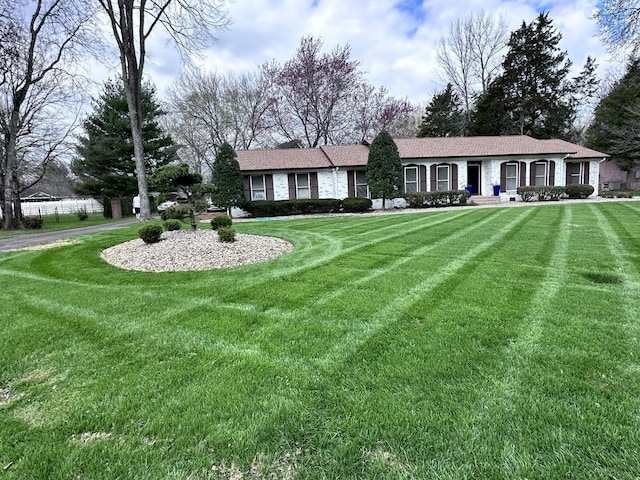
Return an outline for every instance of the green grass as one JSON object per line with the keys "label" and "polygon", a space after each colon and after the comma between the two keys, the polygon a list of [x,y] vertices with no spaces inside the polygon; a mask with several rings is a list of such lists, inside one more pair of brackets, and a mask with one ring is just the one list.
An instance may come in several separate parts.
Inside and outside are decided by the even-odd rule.
{"label": "green grass", "polygon": [[263,478],[422,478],[445,479],[640,478],[640,204],[616,201],[397,215],[283,220],[233,224],[238,232],[280,236],[296,244],[292,253],[270,262],[230,270],[155,274],[123,271],[105,264],[99,257],[101,249],[137,237],[137,226],[83,236],[81,244],[34,252],[0,254],[0,477],[9,479],[126,478],[148,479]]}
{"label": "green grass", "polygon": [[6,238],[15,235],[40,233],[92,226],[114,222],[118,220],[107,219],[100,213],[96,214],[89,214],[87,219],[83,221],[79,221],[77,214],[45,215],[42,216],[43,222],[43,229],[24,229],[24,228],[8,231],[0,228],[0,238]]}

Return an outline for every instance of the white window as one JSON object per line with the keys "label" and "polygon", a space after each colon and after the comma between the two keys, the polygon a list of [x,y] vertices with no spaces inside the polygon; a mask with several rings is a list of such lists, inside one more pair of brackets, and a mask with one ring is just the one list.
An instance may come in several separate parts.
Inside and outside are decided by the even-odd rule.
{"label": "white window", "polygon": [[251,189],[251,200],[253,201],[262,200],[266,200],[265,180],[263,175],[253,175],[250,177]]}
{"label": "white window", "polygon": [[310,192],[310,188],[309,173],[304,173],[302,174],[296,174],[296,194],[298,199],[308,199],[311,197]]}
{"label": "white window", "polygon": [[534,186],[547,186],[547,163],[540,163],[536,163],[532,166],[535,170],[535,181]]}
{"label": "white window", "polygon": [[441,165],[436,167],[437,175],[437,191],[445,191],[450,190],[449,185],[449,165]]}
{"label": "white window", "polygon": [[567,167],[569,175],[568,176],[568,184],[579,184],[583,183],[582,178],[583,180],[583,172],[582,163],[567,163]]}
{"label": "white window", "polygon": [[510,190],[516,190],[518,187],[518,169],[519,165],[516,163],[510,163],[506,165],[506,184],[505,186],[507,191]]}
{"label": "white window", "polygon": [[355,193],[356,197],[369,198],[369,194],[368,187],[366,179],[366,171],[355,171]]}
{"label": "white window", "polygon": [[411,167],[405,167],[405,183],[404,187],[405,193],[409,194],[410,193],[414,193],[418,192],[418,167],[415,166]]}

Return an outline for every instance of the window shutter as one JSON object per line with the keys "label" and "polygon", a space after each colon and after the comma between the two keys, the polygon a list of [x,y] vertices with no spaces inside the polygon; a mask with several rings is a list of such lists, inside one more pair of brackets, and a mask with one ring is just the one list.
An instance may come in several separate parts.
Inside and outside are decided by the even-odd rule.
{"label": "window shutter", "polygon": [[451,190],[458,190],[458,165],[454,163],[453,162],[450,166],[451,172],[451,184],[450,186]]}
{"label": "window shutter", "polygon": [[243,177],[244,183],[244,191],[245,199],[249,201],[251,201],[250,179],[250,176],[246,175]]}
{"label": "window shutter", "polygon": [[353,170],[348,170],[347,172],[348,186],[348,197],[355,197],[355,171]]}
{"label": "window shutter", "polygon": [[506,168],[507,162],[503,162],[500,167],[500,190],[504,192],[505,190],[506,192]]}
{"label": "window shutter", "polygon": [[568,185],[570,185],[570,171],[571,163],[565,163],[565,186]]}
{"label": "window shutter", "polygon": [[318,177],[318,176],[317,172],[310,172],[309,174],[310,188],[310,198],[315,199],[319,198]]}
{"label": "window shutter", "polygon": [[289,200],[293,200],[297,198],[296,182],[296,175],[292,173],[288,173],[288,180]]}
{"label": "window shutter", "polygon": [[[536,164],[542,162],[538,161],[536,162],[532,162],[530,165],[530,178],[529,185],[531,186],[535,186],[536,174]],[[523,186],[525,185],[520,185]]]}
{"label": "window shutter", "polygon": [[265,175],[266,190],[266,194],[267,200],[274,200],[274,195],[273,178],[272,174]]}
{"label": "window shutter", "polygon": [[430,168],[430,177],[431,175],[430,182],[430,191],[436,191],[437,189],[437,177],[436,179],[437,172],[437,168],[435,164],[432,164]]}
{"label": "window shutter", "polygon": [[427,190],[427,169],[425,165],[420,165],[419,168],[419,191],[424,192],[428,191]]}
{"label": "window shutter", "polygon": [[526,166],[527,166],[526,162],[520,162],[520,166],[519,164],[520,170],[520,175],[519,182],[518,186],[526,186]]}
{"label": "window shutter", "polygon": [[549,161],[548,166],[548,185],[551,186],[555,186],[555,161]]}
{"label": "window shutter", "polygon": [[589,184],[589,166],[590,166],[589,162],[583,162],[583,176],[584,178],[583,183],[585,184]]}

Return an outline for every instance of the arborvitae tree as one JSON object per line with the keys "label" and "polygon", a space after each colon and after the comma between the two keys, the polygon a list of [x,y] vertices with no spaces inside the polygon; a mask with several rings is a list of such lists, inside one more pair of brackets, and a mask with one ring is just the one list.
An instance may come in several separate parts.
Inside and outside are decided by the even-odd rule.
{"label": "arborvitae tree", "polygon": [[401,196],[403,192],[403,174],[401,161],[398,149],[393,139],[387,131],[383,130],[375,138],[370,146],[367,165],[366,178],[372,198],[382,198],[384,210],[386,200]]}
{"label": "arborvitae tree", "polygon": [[461,136],[464,132],[465,115],[461,108],[461,103],[457,95],[453,90],[453,86],[450,82],[443,91],[434,95],[432,99],[426,108],[418,135],[418,137],[440,137]]}
{"label": "arborvitae tree", "polygon": [[[94,100],[94,111],[83,122],[84,134],[79,137],[76,149],[79,156],[72,161],[71,169],[78,178],[78,183],[74,189],[79,194],[94,196],[98,198],[105,196],[112,198],[131,197],[138,193],[138,187],[130,122],[126,97],[120,81],[106,81],[100,98]],[[155,98],[155,88],[149,84],[145,84],[143,91],[143,140],[145,155],[146,174],[150,176],[156,168],[167,163],[175,158],[176,148],[170,136],[164,134],[158,123],[158,117],[164,113]]]}
{"label": "arborvitae tree", "polygon": [[629,173],[640,160],[640,60],[635,59],[628,64],[626,73],[601,100],[594,112],[594,119],[586,134],[588,147],[605,152],[613,156],[616,160],[620,169]]}
{"label": "arborvitae tree", "polygon": [[[560,50],[558,46],[562,36],[554,27],[548,13],[541,13],[531,24],[524,24],[511,34],[503,64],[503,74],[494,81],[490,89],[478,103],[477,113],[500,116],[493,118],[500,130],[491,134],[524,134],[539,138],[563,138],[567,136],[575,115],[575,94],[578,83],[567,78],[571,65],[566,52]],[[473,130],[476,134],[478,129],[487,126],[484,121],[473,119]],[[495,95],[504,94],[502,99]]]}
{"label": "arborvitae tree", "polygon": [[236,159],[236,154],[230,144],[226,143],[219,148],[213,168],[212,173],[212,179],[213,187],[211,195],[212,202],[218,206],[226,208],[230,218],[232,207],[242,205],[245,200],[244,193],[244,185],[243,178],[238,161]]}

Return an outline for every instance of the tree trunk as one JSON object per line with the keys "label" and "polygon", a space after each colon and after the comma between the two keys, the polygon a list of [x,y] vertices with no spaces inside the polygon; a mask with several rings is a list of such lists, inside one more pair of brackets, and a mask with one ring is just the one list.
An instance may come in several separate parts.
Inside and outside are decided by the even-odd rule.
{"label": "tree trunk", "polygon": [[122,206],[120,198],[114,198],[110,200],[111,205],[112,217],[114,220],[123,218],[122,217]]}
{"label": "tree trunk", "polygon": [[14,230],[14,223],[15,211],[13,206],[15,186],[13,184],[14,174],[17,164],[17,144],[16,146],[19,118],[19,112],[14,109],[11,113],[7,144],[6,161],[4,172],[4,199],[3,210],[4,226],[5,230]]}

